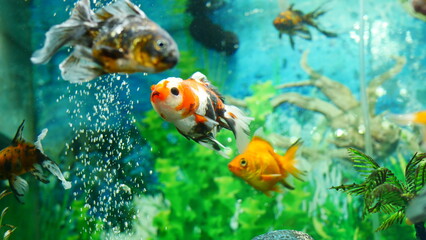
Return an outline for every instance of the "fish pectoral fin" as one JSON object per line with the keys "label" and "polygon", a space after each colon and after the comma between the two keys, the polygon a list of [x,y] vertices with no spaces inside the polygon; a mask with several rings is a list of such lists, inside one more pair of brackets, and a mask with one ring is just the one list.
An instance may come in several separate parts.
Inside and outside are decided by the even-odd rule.
{"label": "fish pectoral fin", "polygon": [[206,116],[195,114],[194,113],[196,123],[200,124],[204,124],[208,129],[212,129],[219,125],[220,124],[216,121]]}
{"label": "fish pectoral fin", "polygon": [[103,8],[96,12],[97,17],[103,20],[110,19],[108,18],[115,17],[119,19],[123,19],[131,15],[138,15],[143,18],[147,18],[146,14],[136,6],[134,4],[127,0],[122,0],[124,1],[118,1]]}
{"label": "fish pectoral fin", "polygon": [[297,32],[296,30],[296,35],[306,40],[311,40],[312,38],[312,36],[310,32],[307,28],[303,28],[299,29]]}
{"label": "fish pectoral fin", "polygon": [[31,169],[31,174],[38,180],[44,183],[48,183],[50,182],[44,174],[43,176],[43,171],[40,165],[39,164],[35,164],[33,165],[34,169],[32,171]]}
{"label": "fish pectoral fin", "polygon": [[283,185],[283,186],[291,190],[294,190],[294,187],[288,183],[288,182],[283,179],[279,182]]}
{"label": "fish pectoral fin", "polygon": [[12,175],[9,179],[9,183],[12,190],[16,198],[20,203],[25,203],[23,202],[23,198],[24,194],[28,191],[28,184],[25,180],[18,176],[14,175]]}
{"label": "fish pectoral fin", "polygon": [[195,138],[191,138],[196,142],[203,146],[216,151],[221,155],[226,158],[230,158],[230,155],[232,151],[230,148],[226,147],[219,142],[212,136],[203,136],[205,137],[201,137],[194,139]]}
{"label": "fish pectoral fin", "polygon": [[265,181],[269,181],[276,180],[278,178],[282,178],[282,175],[280,174],[262,174],[261,176],[261,180]]}
{"label": "fish pectoral fin", "polygon": [[48,159],[47,159],[43,161],[42,166],[48,170],[54,175],[61,181],[64,188],[64,189],[68,189],[71,188],[71,182],[65,180],[65,179],[61,171],[56,163]]}
{"label": "fish pectoral fin", "polygon": [[295,46],[294,40],[292,35],[289,35],[290,44],[292,49],[294,50],[294,46]]}
{"label": "fish pectoral fin", "polygon": [[76,83],[87,82],[101,75],[105,74],[105,72],[100,65],[93,60],[89,55],[88,57],[86,52],[88,49],[80,46],[76,46],[74,52],[59,65],[60,71],[61,69],[61,74],[63,79],[72,83]]}

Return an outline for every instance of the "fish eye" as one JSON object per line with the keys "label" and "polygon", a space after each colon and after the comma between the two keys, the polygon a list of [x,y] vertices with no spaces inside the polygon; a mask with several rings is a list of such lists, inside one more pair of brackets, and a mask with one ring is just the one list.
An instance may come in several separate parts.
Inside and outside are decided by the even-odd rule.
{"label": "fish eye", "polygon": [[179,90],[175,87],[171,88],[171,93],[176,96],[180,95],[179,94]]}
{"label": "fish eye", "polygon": [[167,41],[163,40],[164,39],[160,39],[156,41],[154,46],[156,50],[161,51],[162,51],[167,48],[168,44]]}
{"label": "fish eye", "polygon": [[246,167],[247,165],[247,160],[243,158],[240,160],[240,164],[242,167]]}

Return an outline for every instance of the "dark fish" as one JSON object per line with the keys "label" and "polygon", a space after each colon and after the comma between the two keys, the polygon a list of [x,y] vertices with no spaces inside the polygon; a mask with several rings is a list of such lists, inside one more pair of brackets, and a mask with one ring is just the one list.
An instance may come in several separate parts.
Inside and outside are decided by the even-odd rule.
{"label": "dark fish", "polygon": [[293,36],[295,35],[308,40],[312,39],[308,26],[311,26],[315,28],[326,36],[329,37],[336,37],[337,34],[324,30],[319,27],[315,21],[317,18],[326,13],[326,11],[321,10],[321,7],[319,7],[313,11],[305,15],[302,11],[293,9],[293,3],[286,11],[282,12],[274,19],[273,24],[279,32],[280,39],[283,33],[289,35],[289,38],[291,46],[294,50],[294,43]]}
{"label": "dark fish", "polygon": [[414,11],[423,15],[426,15],[426,0],[412,0],[412,4]]}
{"label": "dark fish", "polygon": [[68,189],[72,186],[70,182],[66,181],[62,173],[57,164],[44,154],[41,141],[47,134],[47,129],[44,129],[38,137],[37,141],[33,144],[23,141],[22,134],[24,126],[24,120],[19,127],[11,145],[0,151],[0,179],[5,179],[9,180],[9,184],[18,201],[22,203],[24,194],[28,189],[28,183],[19,176],[28,172],[29,172],[38,180],[44,183],[48,183],[49,181],[43,174],[42,167],[45,168],[58,178],[62,182],[64,189]]}
{"label": "dark fish", "polygon": [[63,46],[70,45],[74,47],[74,52],[59,65],[63,79],[72,82],[85,82],[107,73],[133,73],[138,72],[157,73],[174,67],[178,63],[179,55],[176,43],[167,32],[154,22],[149,19],[146,14],[128,0],[122,0],[105,7],[94,13],[90,9],[89,0],[80,0],[76,5],[70,18],[61,24],[53,26],[46,34],[46,38],[43,48],[34,52],[31,61],[36,64],[45,63]]}
{"label": "dark fish", "polygon": [[238,36],[234,33],[226,30],[218,24],[214,24],[207,16],[202,16],[198,17],[195,17],[191,23],[189,28],[191,36],[197,41],[203,45],[208,48],[213,49],[219,52],[224,52],[228,55],[232,55],[238,50],[239,46],[239,41]]}

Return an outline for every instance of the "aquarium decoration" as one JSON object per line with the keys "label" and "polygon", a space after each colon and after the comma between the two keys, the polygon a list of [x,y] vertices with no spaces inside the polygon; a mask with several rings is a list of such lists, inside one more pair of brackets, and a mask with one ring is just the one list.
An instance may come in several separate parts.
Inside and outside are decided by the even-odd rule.
{"label": "aquarium decoration", "polygon": [[[365,126],[364,128],[361,111],[361,105],[349,88],[337,81],[331,79],[321,74],[308,65],[308,57],[309,51],[305,51],[302,56],[300,61],[300,65],[305,72],[310,76],[309,80],[292,83],[288,83],[276,86],[275,96],[266,94],[263,97],[269,96],[270,103],[266,103],[266,109],[270,105],[275,109],[281,105],[287,103],[294,105],[307,110],[320,113],[325,116],[330,125],[331,130],[334,134],[332,143],[342,150],[348,147],[361,148],[365,148],[364,138]],[[394,124],[386,120],[384,114],[375,114],[375,106],[379,97],[378,90],[386,81],[396,76],[402,69],[406,63],[405,57],[395,56],[393,58],[396,62],[394,66],[387,71],[376,77],[370,81],[367,89],[368,93],[368,98],[371,120],[371,125],[374,151],[377,156],[386,156],[392,153],[400,138],[400,134],[401,128]],[[330,100],[327,101],[314,97],[305,96],[296,92],[278,93],[278,89],[284,89],[296,87],[305,87],[312,86],[317,88]],[[253,105],[248,102],[230,98],[233,105],[251,108]],[[336,156],[342,156],[342,151],[336,150]]]}
{"label": "aquarium decoration", "polygon": [[[355,168],[365,179],[362,183],[356,183],[337,186],[330,188],[352,195],[362,196],[364,202],[363,215],[378,213],[386,214],[387,217],[375,231],[381,231],[386,229],[396,223],[402,223],[405,217],[405,211],[408,204],[418,193],[425,184],[426,180],[426,154],[415,154],[407,164],[405,170],[405,177],[404,181],[400,181],[391,170],[385,167],[381,167],[378,163],[369,156],[360,151],[353,148],[348,148],[349,152]],[[426,233],[423,221],[415,224],[415,227],[418,239],[426,239]]]}
{"label": "aquarium decoration", "polygon": [[[0,216],[0,229],[5,228],[10,228],[4,233],[3,238],[4,240],[8,240],[11,235],[16,229],[16,227],[12,225],[3,223],[3,219],[9,209],[8,207],[7,207],[3,209]],[[6,196],[12,193],[13,192],[7,192],[9,191],[5,190],[0,193],[0,200],[4,198]]]}

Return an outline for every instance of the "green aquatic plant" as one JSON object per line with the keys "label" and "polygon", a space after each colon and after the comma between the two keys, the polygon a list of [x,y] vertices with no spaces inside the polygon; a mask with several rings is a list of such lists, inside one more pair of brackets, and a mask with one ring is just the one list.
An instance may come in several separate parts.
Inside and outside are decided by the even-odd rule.
{"label": "green aquatic plant", "polygon": [[[2,211],[0,217],[0,229],[6,228],[10,228],[4,233],[3,238],[5,240],[7,240],[16,229],[16,227],[12,225],[3,223],[3,219],[9,208],[7,207],[5,207]],[[0,193],[0,200],[4,198],[6,196],[12,193],[5,190],[4,190],[4,191]]]}
{"label": "green aquatic plant", "polygon": [[[163,203],[155,203],[162,206],[160,210],[155,212],[154,218],[148,213],[143,225],[134,223],[130,240],[142,235],[149,239],[249,239],[272,230],[285,229],[301,230],[307,232],[316,239],[344,239],[348,236],[355,236],[351,239],[366,239],[364,232],[368,232],[371,227],[366,224],[359,224],[358,212],[358,205],[354,204],[336,203],[335,199],[327,196],[322,207],[312,211],[307,208],[317,197],[314,193],[319,186],[310,182],[294,182],[295,190],[277,194],[270,198],[255,190],[250,186],[232,175],[227,166],[229,160],[222,157],[213,151],[186,139],[177,132],[173,125],[164,121],[154,110],[147,112],[142,120],[136,123],[138,129],[151,147],[151,153],[155,162],[155,171],[158,175],[160,184],[159,188],[164,198]],[[233,149],[234,155],[238,154],[234,147],[233,136],[230,131],[222,130],[218,135],[218,140]],[[265,111],[270,111],[257,105],[253,108],[255,116],[266,116]],[[350,213],[350,220],[342,213],[347,209]],[[262,91],[258,90],[254,96],[263,95]],[[135,203],[135,208],[143,208]],[[337,205],[345,207],[335,209]],[[263,125],[259,120],[256,124]],[[315,217],[311,217],[314,211]],[[357,228],[352,227],[357,224]]]}
{"label": "green aquatic plant", "polygon": [[[426,180],[426,154],[415,154],[405,167],[405,181],[400,181],[390,169],[381,166],[369,156],[353,148],[349,148],[350,155],[356,169],[365,179],[362,183],[356,183],[343,185],[332,187],[332,189],[345,192],[350,195],[359,195],[363,197],[364,202],[363,215],[378,213],[386,214],[387,216],[376,231],[384,230],[397,223],[402,223],[405,218],[405,210],[410,200],[413,199],[424,185]],[[425,235],[424,222],[416,223],[417,236]]]}

